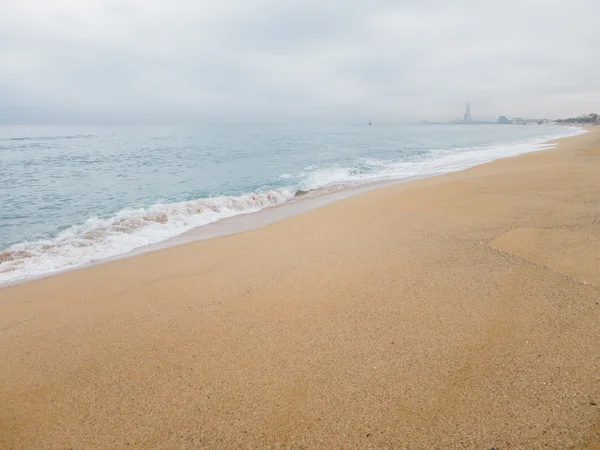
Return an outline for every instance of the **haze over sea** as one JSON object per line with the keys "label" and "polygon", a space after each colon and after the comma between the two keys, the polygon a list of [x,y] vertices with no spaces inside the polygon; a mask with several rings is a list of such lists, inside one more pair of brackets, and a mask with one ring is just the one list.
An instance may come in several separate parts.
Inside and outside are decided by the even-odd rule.
{"label": "haze over sea", "polygon": [[582,133],[580,129],[563,127],[474,125],[322,126],[223,126],[189,128],[131,127],[38,127],[26,126],[0,127],[0,284],[46,274],[129,252],[137,248],[162,241],[190,230],[231,216],[255,212],[270,207],[352,186],[383,180],[404,180],[455,171],[500,158],[548,148],[550,139]]}

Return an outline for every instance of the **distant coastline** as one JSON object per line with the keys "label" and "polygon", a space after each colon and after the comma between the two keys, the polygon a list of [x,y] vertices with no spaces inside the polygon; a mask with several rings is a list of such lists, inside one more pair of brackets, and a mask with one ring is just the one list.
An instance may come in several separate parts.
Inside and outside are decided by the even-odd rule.
{"label": "distant coastline", "polygon": [[446,122],[436,121],[431,121],[424,120],[420,122],[424,124],[442,125],[444,124],[457,125],[535,125],[560,125],[587,126],[600,125],[600,114],[594,113],[586,114],[575,117],[564,119],[532,118],[516,117],[510,118],[504,115],[500,115],[495,121],[489,120],[474,120],[471,111],[471,106],[468,102],[463,117],[450,120]]}

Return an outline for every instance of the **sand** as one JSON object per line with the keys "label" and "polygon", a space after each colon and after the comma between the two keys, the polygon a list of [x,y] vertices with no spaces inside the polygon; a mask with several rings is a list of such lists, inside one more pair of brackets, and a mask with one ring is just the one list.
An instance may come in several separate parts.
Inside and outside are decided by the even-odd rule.
{"label": "sand", "polygon": [[340,448],[595,448],[600,440],[600,133],[596,131],[562,141],[554,150],[505,159],[457,173],[402,184],[363,194],[251,231],[175,247],[0,289],[0,444],[2,448]]}

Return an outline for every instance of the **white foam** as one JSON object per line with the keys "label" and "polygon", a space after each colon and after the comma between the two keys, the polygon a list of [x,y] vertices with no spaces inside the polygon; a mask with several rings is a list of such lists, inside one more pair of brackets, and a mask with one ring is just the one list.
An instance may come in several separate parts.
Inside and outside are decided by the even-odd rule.
{"label": "white foam", "polygon": [[233,196],[225,196],[168,204],[155,204],[148,208],[122,210],[110,218],[90,218],[85,223],[68,228],[51,239],[19,243],[0,253],[0,283],[12,282],[30,277],[43,275],[127,253],[135,249],[162,241],[181,234],[191,229],[212,223],[228,217],[255,212],[291,201],[297,190],[308,191],[331,192],[342,187],[382,180],[397,180],[428,176],[461,170],[497,159],[550,148],[548,141],[586,132],[579,128],[572,128],[560,136],[547,136],[513,144],[474,148],[455,149],[433,152],[426,157],[402,161],[383,161],[365,158],[360,161],[362,168],[352,167],[307,168],[300,174],[282,174],[280,179],[297,180],[295,185],[284,189]]}
{"label": "white foam", "polygon": [[300,189],[305,190],[313,190],[330,186],[336,184],[343,184],[356,179],[355,174],[357,170],[353,168],[335,167],[318,169],[310,173],[300,185]]}
{"label": "white foam", "polygon": [[230,197],[218,197],[171,204],[155,204],[148,208],[122,210],[108,219],[94,217],[79,225],[70,227],[51,239],[19,243],[0,253],[0,283],[10,282],[29,277],[46,274],[126,253],[140,247],[156,243],[183,233],[193,228],[205,225],[235,215],[251,213],[286,202],[294,196],[294,191],[288,189]]}

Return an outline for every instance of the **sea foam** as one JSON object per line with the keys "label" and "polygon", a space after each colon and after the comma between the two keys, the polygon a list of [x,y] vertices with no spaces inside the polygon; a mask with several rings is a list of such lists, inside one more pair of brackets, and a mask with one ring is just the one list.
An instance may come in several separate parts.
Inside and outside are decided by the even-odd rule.
{"label": "sea foam", "polygon": [[294,191],[280,190],[234,196],[225,196],[168,204],[155,204],[147,208],[125,209],[108,218],[91,217],[82,224],[73,226],[46,240],[28,241],[16,244],[0,253],[0,282],[8,282],[30,277],[54,272],[126,253],[138,248],[156,243],[183,233],[193,228],[203,226],[228,217],[255,212],[284,203],[294,197]]}

